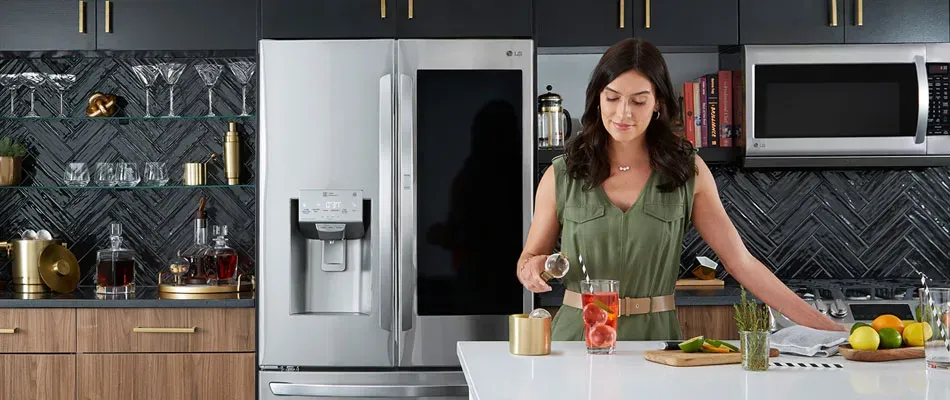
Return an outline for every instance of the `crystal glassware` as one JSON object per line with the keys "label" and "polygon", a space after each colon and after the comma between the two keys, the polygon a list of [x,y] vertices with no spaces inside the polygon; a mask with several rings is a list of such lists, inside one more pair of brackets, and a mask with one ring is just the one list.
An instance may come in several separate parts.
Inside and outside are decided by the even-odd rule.
{"label": "crystal glassware", "polygon": [[118,181],[116,167],[114,163],[102,162],[96,163],[96,183],[100,186],[115,186]]}
{"label": "crystal glassware", "polygon": [[614,352],[617,335],[616,331],[619,312],[619,280],[594,279],[580,281],[583,310],[582,315],[584,327],[584,336],[589,354],[610,354]]}
{"label": "crystal glassware", "polygon": [[227,225],[216,225],[213,227],[214,237],[214,244],[210,252],[212,262],[216,271],[217,278],[221,281],[225,281],[231,283],[236,282],[237,275],[238,255],[235,249],[231,248],[228,244],[227,233]]}
{"label": "crystal glassware", "polygon": [[64,117],[68,116],[64,112],[64,91],[68,90],[77,82],[77,77],[72,74],[49,74],[46,79],[50,86],[58,92],[60,100],[60,106],[59,117]]}
{"label": "crystal glassware", "polygon": [[174,112],[174,89],[185,68],[185,64],[179,63],[159,63],[157,66],[163,78],[170,87],[170,100],[169,117],[173,117],[177,116]]}
{"label": "crystal glassware", "polygon": [[18,74],[2,74],[0,77],[0,85],[8,89],[10,93],[10,116],[14,116],[14,105],[15,95],[17,90],[23,84]]}
{"label": "crystal glassware", "polygon": [[46,81],[46,75],[41,73],[29,72],[19,74],[21,81],[26,87],[30,89],[30,103],[31,101],[30,112],[25,116],[30,117],[39,117],[35,110],[35,90]]}
{"label": "crystal glassware", "polygon": [[77,162],[75,163],[68,163],[66,168],[65,177],[65,182],[67,186],[86,186],[90,180],[90,175],[87,167],[85,163]]}
{"label": "crystal glassware", "polygon": [[116,163],[117,186],[129,187],[137,185],[141,180],[136,163],[123,162],[121,163]]}
{"label": "crystal glassware", "polygon": [[146,162],[145,164],[144,179],[147,186],[164,186],[169,180],[164,162]]}
{"label": "crystal glassware", "polygon": [[903,340],[914,346],[924,343],[925,358],[928,368],[946,370],[950,369],[950,288],[932,288],[928,286],[919,289],[919,296],[921,304],[917,307],[917,317],[921,324],[913,327],[905,326],[903,333]]}
{"label": "crystal glassware", "polygon": [[242,86],[242,116],[247,116],[248,115],[246,104],[246,88],[255,71],[256,64],[254,62],[246,61],[237,61],[228,63],[229,68]]}
{"label": "crystal glassware", "polygon": [[151,65],[134,65],[132,69],[137,78],[145,85],[146,102],[145,107],[145,117],[151,117],[150,110],[150,92],[156,81],[160,73],[159,69],[155,66]]}
{"label": "crystal glassware", "polygon": [[136,253],[132,250],[122,247],[122,226],[118,223],[111,223],[110,228],[110,247],[98,251],[96,268],[97,274],[96,292],[102,294],[124,294],[133,293],[135,289],[134,277],[135,273]]}
{"label": "crystal glassware", "polygon": [[208,93],[208,101],[209,111],[207,116],[214,116],[215,114],[212,107],[212,95],[213,87],[217,82],[223,69],[223,66],[212,63],[197,64],[194,66],[200,77],[207,87]]}
{"label": "crystal glassware", "polygon": [[188,261],[189,268],[186,274],[185,283],[190,284],[204,284],[208,282],[210,274],[216,276],[211,265],[209,256],[211,248],[208,244],[207,219],[202,216],[194,220],[194,242],[187,248],[179,251],[179,257],[183,258]]}
{"label": "crystal glassware", "polygon": [[770,340],[770,332],[766,331],[740,331],[740,351],[742,356],[741,365],[744,370],[751,371],[763,371],[767,370],[769,366]]}

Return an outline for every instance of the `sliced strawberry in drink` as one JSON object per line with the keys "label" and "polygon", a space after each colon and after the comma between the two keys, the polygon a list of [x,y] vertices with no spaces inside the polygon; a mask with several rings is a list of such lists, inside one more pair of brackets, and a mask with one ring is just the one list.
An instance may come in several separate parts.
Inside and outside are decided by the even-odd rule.
{"label": "sliced strawberry in drink", "polygon": [[614,344],[616,340],[616,330],[612,327],[606,324],[602,324],[596,326],[590,330],[588,337],[590,344],[594,347],[608,347]]}
{"label": "sliced strawberry in drink", "polygon": [[593,303],[588,303],[583,309],[583,318],[585,323],[589,326],[594,326],[603,324],[607,321],[608,317],[607,312]]}

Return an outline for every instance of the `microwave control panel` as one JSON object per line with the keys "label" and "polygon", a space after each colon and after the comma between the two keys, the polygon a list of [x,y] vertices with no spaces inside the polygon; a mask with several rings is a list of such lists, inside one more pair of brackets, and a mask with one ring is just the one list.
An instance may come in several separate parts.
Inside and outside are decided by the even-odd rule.
{"label": "microwave control panel", "polygon": [[929,112],[927,126],[927,135],[950,135],[950,120],[948,120],[948,102],[950,102],[950,64],[946,63],[927,63],[929,94]]}

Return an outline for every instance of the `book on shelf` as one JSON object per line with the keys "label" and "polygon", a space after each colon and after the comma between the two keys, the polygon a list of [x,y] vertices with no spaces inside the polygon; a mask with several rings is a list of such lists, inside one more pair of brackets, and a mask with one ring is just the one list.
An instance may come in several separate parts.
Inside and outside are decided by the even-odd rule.
{"label": "book on shelf", "polygon": [[744,122],[744,105],[743,90],[744,84],[742,71],[723,70],[703,75],[695,80],[684,82],[682,100],[684,136],[697,148],[727,148],[744,146],[743,128]]}

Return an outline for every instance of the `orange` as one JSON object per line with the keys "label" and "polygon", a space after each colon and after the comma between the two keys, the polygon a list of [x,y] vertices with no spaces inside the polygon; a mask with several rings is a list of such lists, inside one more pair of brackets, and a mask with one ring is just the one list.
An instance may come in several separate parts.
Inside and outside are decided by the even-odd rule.
{"label": "orange", "polygon": [[902,333],[904,328],[904,323],[901,319],[894,315],[890,314],[885,314],[879,316],[872,321],[871,326],[874,330],[879,331],[885,328],[892,328],[898,331],[898,333]]}

